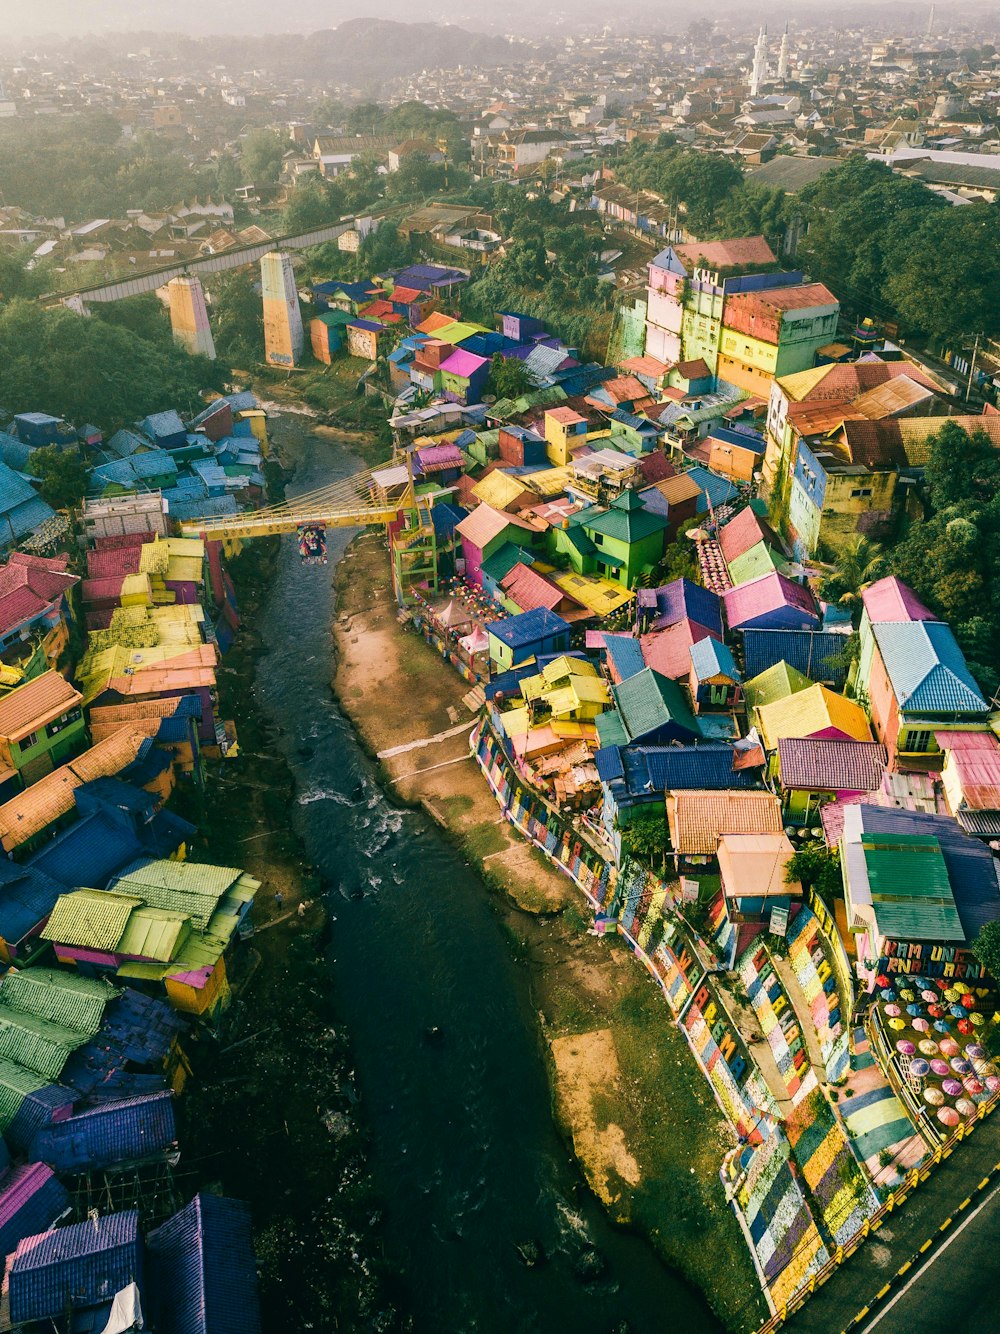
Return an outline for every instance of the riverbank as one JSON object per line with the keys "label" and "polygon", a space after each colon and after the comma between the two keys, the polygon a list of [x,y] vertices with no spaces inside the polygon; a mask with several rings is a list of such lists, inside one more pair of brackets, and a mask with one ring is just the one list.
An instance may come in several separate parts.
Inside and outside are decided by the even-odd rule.
{"label": "riverbank", "polygon": [[381,534],[365,533],[349,547],[337,573],[335,694],[369,751],[380,758],[387,781],[404,802],[422,805],[456,839],[496,892],[494,905],[517,957],[529,973],[540,1038],[545,1047],[554,1112],[590,1186],[614,1221],[645,1233],[662,1257],[704,1292],[722,1320],[732,1329],[752,1329],[767,1315],[747,1249],[718,1179],[719,1161],[734,1141],[668,1012],[662,994],[618,937],[596,938],[587,934],[590,912],[578,889],[517,835],[501,814],[467,746],[476,715],[465,684],[415,632],[400,625],[390,587],[387,555]]}
{"label": "riverbank", "polygon": [[199,810],[190,812],[200,827],[193,858],[244,867],[265,884],[253,908],[254,933],[225,1023],[214,1038],[203,1036],[191,1052],[195,1076],[178,1107],[198,1156],[184,1161],[207,1184],[247,1200],[253,1211],[255,1247],[260,1271],[263,1329],[395,1330],[406,1326],[386,1296],[374,1234],[379,1219],[365,1168],[366,1137],[357,1112],[350,1048],[336,1020],[324,957],[330,928],[315,875],[287,818],[295,784],[256,699],[255,676],[261,648],[258,620],[275,567],[277,542],[252,543],[229,566],[238,594],[243,625],[219,673],[220,713],[237,720],[240,756],[216,767]]}

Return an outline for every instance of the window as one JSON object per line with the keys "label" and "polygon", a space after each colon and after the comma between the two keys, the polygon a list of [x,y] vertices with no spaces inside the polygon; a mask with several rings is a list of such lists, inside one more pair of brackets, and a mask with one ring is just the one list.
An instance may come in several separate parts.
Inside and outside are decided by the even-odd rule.
{"label": "window", "polygon": [[21,739],[18,743],[18,748],[22,753],[37,744],[39,738],[37,731]]}
{"label": "window", "polygon": [[905,753],[926,753],[930,748],[932,733],[928,730],[909,730],[906,735],[905,742]]}
{"label": "window", "polygon": [[855,498],[870,497],[872,494],[872,487],[861,487],[852,489],[850,493],[851,498]]}
{"label": "window", "polygon": [[604,545],[605,538],[602,533],[598,532],[594,534],[594,541],[595,545],[599,547]]}

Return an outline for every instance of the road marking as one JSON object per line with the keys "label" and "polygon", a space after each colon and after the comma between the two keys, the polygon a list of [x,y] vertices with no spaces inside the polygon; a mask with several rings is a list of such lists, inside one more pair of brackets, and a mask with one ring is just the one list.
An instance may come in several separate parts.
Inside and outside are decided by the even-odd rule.
{"label": "road marking", "polygon": [[869,1334],[898,1302],[941,1257],[962,1232],[993,1199],[1000,1191],[999,1182],[990,1193],[970,1212],[966,1216],[939,1248],[901,1288],[865,1328],[864,1334]]}

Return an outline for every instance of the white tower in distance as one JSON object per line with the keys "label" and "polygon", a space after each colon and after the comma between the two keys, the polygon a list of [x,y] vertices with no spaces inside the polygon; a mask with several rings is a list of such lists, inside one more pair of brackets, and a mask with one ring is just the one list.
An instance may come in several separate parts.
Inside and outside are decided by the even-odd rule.
{"label": "white tower in distance", "polygon": [[932,3],[930,10],[927,25],[924,36],[927,40],[932,36],[935,18],[935,7]]}
{"label": "white tower in distance", "polygon": [[787,24],[786,23],[780,46],[779,53],[777,71],[777,81],[782,82],[787,81],[789,74],[790,57]]}
{"label": "white tower in distance", "polygon": [[750,86],[750,96],[753,98],[758,96],[767,75],[767,28],[765,24],[760,30],[754,53]]}

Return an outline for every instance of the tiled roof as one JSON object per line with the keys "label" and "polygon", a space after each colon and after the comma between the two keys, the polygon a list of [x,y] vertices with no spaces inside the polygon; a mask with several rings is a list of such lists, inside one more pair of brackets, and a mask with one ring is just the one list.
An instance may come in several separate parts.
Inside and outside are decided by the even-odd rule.
{"label": "tiled roof", "polygon": [[685,619],[662,630],[658,630],[641,636],[639,642],[645,665],[673,680],[686,679],[690,670],[692,645],[711,636],[713,632],[693,621]]}
{"label": "tiled roof", "polygon": [[157,1328],[164,1334],[259,1334],[261,1326],[257,1298],[257,1275],[252,1243],[249,1206],[242,1202],[203,1192],[148,1237],[151,1266],[156,1277],[155,1289],[158,1295]]}
{"label": "tiled roof", "polygon": [[991,708],[968,669],[965,659],[949,626],[937,621],[874,623],[872,630],[899,706],[909,713],[958,713],[987,714]]}
{"label": "tiled roof", "polygon": [[80,581],[79,577],[66,572],[66,558],[42,558],[15,551],[0,569],[0,635],[5,634],[43,614]]}
{"label": "tiled roof", "polygon": [[775,571],[784,571],[787,563],[774,549],[762,541],[739,556],[728,564],[728,573],[733,585],[738,586]]}
{"label": "tiled roof", "polygon": [[562,590],[524,564],[518,562],[501,581],[501,585],[506,593],[523,612],[541,607],[554,611],[566,596]]}
{"label": "tiled roof", "polygon": [[134,895],[152,906],[170,911],[184,912],[200,930],[205,928],[220,899],[227,893],[235,893],[244,900],[252,899],[261,883],[237,868],[216,866],[199,863],[144,859],[124,869],[111,886],[116,893]]}
{"label": "tiled roof", "polygon": [[933,621],[938,619],[916,596],[911,589],[895,576],[888,576],[869,585],[861,591],[862,601],[871,622],[892,622]]}
{"label": "tiled roof", "polygon": [[608,661],[612,664],[619,680],[625,680],[643,670],[645,663],[639,641],[628,635],[607,633],[603,637]]}
{"label": "tiled roof", "polygon": [[16,688],[0,699],[0,738],[15,742],[44,725],[52,722],[81,702],[82,696],[58,671],[50,670]]}
{"label": "tiled roof", "polygon": [[689,273],[694,267],[720,268],[754,265],[767,266],[777,261],[763,235],[718,241],[689,243],[674,246],[673,250]]}
{"label": "tiled roof", "polygon": [[142,1281],[142,1244],[137,1210],[131,1210],[56,1229],[46,1234],[25,1238],[20,1242],[8,1270],[11,1319],[13,1323],[62,1319],[68,1309],[83,1308],[112,1300],[115,1294],[133,1281]]}
{"label": "tiled roof", "polygon": [[655,617],[650,629],[662,629],[685,619],[689,619],[721,636],[722,632],[721,602],[717,594],[690,581],[682,578],[655,589],[638,589],[637,594],[637,607],[640,615],[647,613]]}
{"label": "tiled roof", "polygon": [[71,1198],[48,1166],[40,1163],[27,1163],[14,1168],[0,1187],[0,1254],[6,1256],[14,1252],[23,1238],[46,1232],[59,1217],[68,1211]]}
{"label": "tiled roof", "polygon": [[42,933],[42,938],[63,944],[110,952],[114,950],[135,907],[141,905],[142,899],[124,897],[98,890],[82,889],[59,898]]}
{"label": "tiled roof", "polygon": [[823,732],[838,732],[844,737],[860,741],[872,741],[872,736],[867,717],[860,705],[818,684],[757,709],[758,724],[766,749],[775,750],[780,739],[814,737]]}
{"label": "tiled roof", "polygon": [[718,539],[727,565],[762,541],[776,550],[782,549],[780,541],[769,524],[755,513],[752,507],[748,506],[720,529]]}
{"label": "tiled roof", "polygon": [[715,855],[721,834],[779,833],[782,829],[781,805],[777,797],[767,792],[728,790],[722,791],[686,790],[667,793],[666,802],[667,817],[671,843],[675,852],[682,855]]}
{"label": "tiled roof", "polygon": [[481,550],[502,533],[510,525],[526,531],[537,531],[529,524],[508,513],[498,511],[484,503],[477,506],[455,529],[459,535]]}
{"label": "tiled roof", "polygon": [[583,525],[589,533],[597,532],[616,540],[631,544],[664,530],[670,525],[664,516],[647,509],[635,491],[624,491],[604,513],[588,516]]}
{"label": "tiled roof", "polygon": [[842,685],[846,678],[847,668],[844,653],[847,643],[846,637],[840,634],[803,630],[780,630],[748,629],[743,632],[745,674],[752,678],[783,661],[812,680],[817,680],[837,686]]}
{"label": "tiled roof", "polygon": [[698,735],[698,725],[689,707],[683,692],[675,682],[648,667],[612,688],[616,705],[630,739],[639,739],[662,727],[673,724],[675,728],[692,736]]}
{"label": "tiled roof", "polygon": [[107,1168],[118,1164],[131,1163],[162,1154],[177,1142],[172,1092],[167,1090],[147,1095],[103,1103],[39,1131],[32,1144],[30,1154],[31,1160],[45,1162],[59,1173],[79,1173]]}
{"label": "tiled roof", "polygon": [[89,1034],[97,1031],[106,1004],[119,994],[116,989],[104,980],[83,977],[60,969],[33,967],[11,969],[0,984],[0,1006],[7,1010],[29,1015]]}
{"label": "tiled roof", "polygon": [[697,681],[706,681],[718,676],[722,676],[733,682],[739,682],[742,678],[731,651],[724,642],[707,637],[692,644],[690,651],[690,657]]}
{"label": "tiled roof", "polygon": [[600,778],[611,785],[620,784],[631,794],[639,796],[691,788],[699,790],[749,788],[758,786],[755,776],[745,771],[734,771],[734,750],[730,745],[705,743],[696,745],[674,745],[653,747],[613,745],[596,751],[595,760]]}
{"label": "tiled roof", "polygon": [[880,787],[887,763],[886,748],[879,743],[832,739],[784,738],[778,740],[779,772],[783,788],[812,791],[859,792],[873,792]]}

